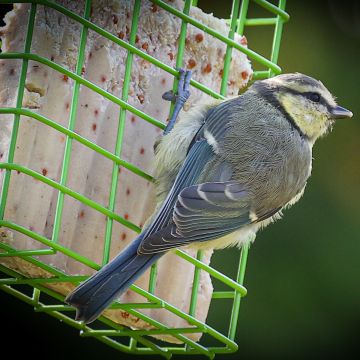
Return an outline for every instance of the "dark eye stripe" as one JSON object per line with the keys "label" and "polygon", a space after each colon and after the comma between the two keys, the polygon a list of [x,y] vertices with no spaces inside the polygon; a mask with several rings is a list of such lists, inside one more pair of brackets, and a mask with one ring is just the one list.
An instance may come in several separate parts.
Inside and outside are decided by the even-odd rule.
{"label": "dark eye stripe", "polygon": [[[304,96],[315,103],[318,103],[323,105],[330,111],[332,108],[332,106],[328,103],[326,99],[319,94],[315,92],[306,92],[302,93],[298,93],[303,96]],[[317,98],[318,95],[319,98]],[[316,97],[316,100],[315,98]]]}
{"label": "dark eye stripe", "polygon": [[309,92],[302,92],[289,88],[283,86],[281,87],[279,87],[279,89],[281,88],[282,90],[283,91],[297,95],[303,96],[309,99],[310,94],[316,94],[320,96],[320,101],[316,102],[323,105],[330,111],[332,108],[332,106],[328,103],[326,99],[316,92],[315,91]]}

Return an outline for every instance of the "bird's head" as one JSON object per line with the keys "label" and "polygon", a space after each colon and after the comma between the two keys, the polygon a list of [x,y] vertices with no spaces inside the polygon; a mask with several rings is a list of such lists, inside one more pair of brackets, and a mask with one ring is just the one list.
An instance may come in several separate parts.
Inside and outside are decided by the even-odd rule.
{"label": "bird's head", "polygon": [[336,119],[352,117],[352,112],[344,108],[337,105],[335,99],[329,91],[321,82],[310,77],[299,73],[285,74],[261,81],[257,82],[259,85],[257,91],[283,111],[288,119],[292,122],[294,126],[312,142],[329,131]]}

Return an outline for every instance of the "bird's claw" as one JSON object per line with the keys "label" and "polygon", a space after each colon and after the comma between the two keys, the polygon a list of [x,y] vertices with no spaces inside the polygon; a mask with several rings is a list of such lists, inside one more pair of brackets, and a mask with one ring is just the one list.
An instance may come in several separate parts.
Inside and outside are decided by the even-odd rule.
{"label": "bird's claw", "polygon": [[168,91],[164,93],[163,93],[162,97],[163,99],[168,101],[175,102],[176,100],[176,96],[172,90],[170,90]]}
{"label": "bird's claw", "polygon": [[185,70],[178,67],[179,75],[179,80],[176,95],[172,90],[165,92],[162,96],[163,99],[175,103],[173,114],[169,122],[164,131],[164,135],[170,132],[174,126],[178,115],[183,106],[190,96],[190,91],[189,91],[192,72],[189,70]]}

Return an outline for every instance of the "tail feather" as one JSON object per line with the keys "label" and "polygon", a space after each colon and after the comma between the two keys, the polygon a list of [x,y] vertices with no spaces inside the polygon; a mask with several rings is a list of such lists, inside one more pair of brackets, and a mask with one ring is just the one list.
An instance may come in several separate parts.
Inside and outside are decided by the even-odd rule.
{"label": "tail feather", "polygon": [[67,296],[65,302],[72,306],[76,307],[76,320],[81,320],[87,323],[94,321],[101,313],[108,306],[118,297],[152,264],[163,254],[139,255],[137,253],[138,244],[142,241],[141,235],[131,243],[128,247],[109,263],[83,283]]}

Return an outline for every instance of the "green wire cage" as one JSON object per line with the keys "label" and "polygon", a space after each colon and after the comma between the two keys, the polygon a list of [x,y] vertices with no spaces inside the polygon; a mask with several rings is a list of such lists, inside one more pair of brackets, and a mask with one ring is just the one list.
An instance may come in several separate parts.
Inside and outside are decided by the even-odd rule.
{"label": "green wire cage", "polygon": [[[126,113],[130,112],[153,126],[164,129],[164,119],[157,119],[143,112],[128,102],[128,98],[134,55],[173,75],[173,90],[177,85],[178,71],[136,46],[136,37],[141,3],[148,0],[136,0],[132,1],[133,11],[128,42],[91,22],[91,0],[85,0],[83,14],[78,14],[56,2],[44,0],[32,1],[19,1],[19,3],[31,3],[23,52],[1,52],[0,59],[21,62],[16,101],[16,107],[0,107],[0,122],[5,115],[12,116],[12,127],[8,155],[0,164],[3,175],[0,203],[0,229],[15,231],[42,245],[41,249],[19,249],[0,239],[0,259],[16,257],[46,271],[52,276],[29,278],[19,270],[0,264],[0,289],[34,307],[35,311],[46,313],[79,330],[81,336],[94,338],[122,352],[145,355],[153,353],[169,359],[174,354],[200,354],[213,359],[215,355],[235,352],[238,347],[235,340],[241,298],[247,294],[243,284],[248,250],[245,246],[239,253],[239,260],[236,278],[232,279],[202,261],[203,255],[202,250],[194,257],[179,249],[174,253],[195,266],[189,311],[185,312],[154,294],[154,289],[157,271],[155,263],[152,267],[147,291],[133,284],[130,288],[145,298],[148,302],[112,304],[112,308],[121,309],[152,325],[151,329],[133,330],[118,324],[103,316],[95,324],[85,325],[74,320],[75,310],[63,303],[65,297],[45,285],[55,283],[68,283],[77,284],[87,278],[83,275],[70,275],[43,261],[45,257],[61,254],[96,270],[109,261],[113,222],[118,222],[139,233],[142,229],[116,213],[115,200],[119,181],[118,170],[120,166],[149,181],[153,180],[150,174],[122,158],[122,145]],[[195,88],[215,98],[223,98],[227,91],[231,57],[236,55],[234,49],[246,54],[255,66],[252,80],[267,78],[281,73],[281,68],[277,65],[283,25],[290,17],[285,11],[285,0],[281,0],[276,4],[263,0],[233,0],[231,14],[228,24],[228,36],[223,35],[189,15],[191,6],[198,6],[197,1],[185,0],[182,11],[161,0],[151,0],[152,4],[170,13],[181,20],[181,24],[176,57],[176,68],[185,67],[183,61],[187,27],[191,25],[226,44],[220,93],[193,79],[190,84]],[[6,218],[6,211],[12,178],[16,172],[21,173],[57,190],[57,196],[52,237],[47,237],[31,229]],[[35,20],[39,6],[51,8],[81,25],[81,31],[75,71],[71,71],[52,60],[31,52]],[[63,126],[51,119],[23,106],[26,77],[30,61],[53,69],[63,76],[73,80],[73,91],[69,113],[68,126]],[[42,172],[35,171],[14,161],[22,115],[26,116],[63,135],[65,140],[60,181],[55,181]],[[106,231],[103,238],[103,262],[99,264],[58,242],[65,196],[71,197],[106,216]],[[121,97],[116,96],[85,78],[82,71],[85,59],[85,50],[88,34],[90,30],[122,47],[127,53]],[[75,132],[75,127],[80,87],[85,87],[118,106],[119,112],[115,150],[110,151]],[[113,167],[107,207],[68,187],[69,165],[73,142],[77,142],[112,162]],[[209,324],[196,319],[195,312],[201,271],[207,272],[212,278],[226,286],[229,290],[213,290],[212,298],[214,302],[228,301],[223,305],[231,306],[227,332],[222,333],[216,329],[216,324]],[[273,29],[271,53],[268,58],[233,40],[236,34],[246,34],[247,27],[257,28],[265,25]],[[171,328],[138,310],[145,308],[155,308],[164,309],[186,321],[189,327],[177,327]],[[259,7],[268,15],[260,18],[249,18],[249,10],[253,6]],[[148,335],[171,335],[179,344],[167,344]],[[190,333],[202,333],[208,336],[198,342],[186,336]],[[0,0],[0,4],[12,4],[17,2]]]}

